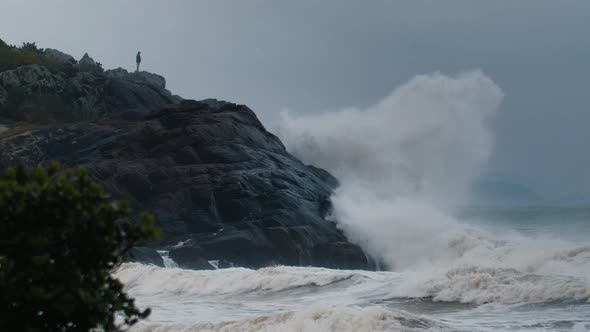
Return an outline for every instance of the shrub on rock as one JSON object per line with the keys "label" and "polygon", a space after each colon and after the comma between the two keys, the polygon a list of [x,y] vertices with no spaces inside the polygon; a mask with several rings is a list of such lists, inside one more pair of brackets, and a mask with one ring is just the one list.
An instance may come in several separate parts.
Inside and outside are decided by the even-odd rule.
{"label": "shrub on rock", "polygon": [[43,49],[38,48],[35,42],[26,42],[22,44],[21,50],[22,50],[37,54],[42,55],[43,53]]}
{"label": "shrub on rock", "polygon": [[46,55],[43,49],[37,47],[36,43],[32,42],[23,43],[22,47],[18,47],[10,46],[0,39],[0,72],[15,69],[22,66],[37,64],[45,67],[55,74],[60,73],[64,74],[67,77],[72,77],[77,72],[72,63],[68,62],[65,63],[54,58]]}

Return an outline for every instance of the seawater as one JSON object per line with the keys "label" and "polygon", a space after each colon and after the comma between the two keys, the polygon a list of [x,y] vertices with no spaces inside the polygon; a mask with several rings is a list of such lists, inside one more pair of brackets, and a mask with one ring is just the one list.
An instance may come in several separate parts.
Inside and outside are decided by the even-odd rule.
{"label": "seawater", "polygon": [[304,162],[330,171],[341,182],[331,198],[334,208],[333,219],[348,238],[382,263],[384,272],[346,271],[300,267],[273,267],[257,270],[237,268],[208,271],[191,271],[124,264],[116,273],[140,305],[153,307],[153,316],[135,327],[135,331],[581,331],[590,330],[590,247],[587,209],[568,207],[520,207],[464,211],[456,208],[471,203],[473,185],[488,166],[494,146],[493,119],[500,110],[504,92],[495,82],[481,71],[475,70],[450,76],[439,73],[415,76],[373,105],[362,109],[353,107],[331,112],[307,114],[283,113],[275,131],[289,151]]}
{"label": "seawater", "polygon": [[124,264],[116,273],[132,296],[136,297],[139,306],[153,308],[149,319],[134,327],[133,331],[590,331],[590,220],[588,207],[512,207],[470,209],[461,215],[484,231],[473,237],[481,242],[476,252],[484,253],[480,264],[459,256],[445,268],[413,269],[380,272],[335,270],[319,268],[278,266],[255,270],[236,268],[207,271],[193,271],[176,268],[162,268],[137,264]]}

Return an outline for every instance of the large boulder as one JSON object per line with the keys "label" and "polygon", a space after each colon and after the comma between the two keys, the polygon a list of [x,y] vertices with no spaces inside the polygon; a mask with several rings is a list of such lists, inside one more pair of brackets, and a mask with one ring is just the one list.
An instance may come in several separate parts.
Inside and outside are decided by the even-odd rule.
{"label": "large boulder", "polygon": [[50,48],[46,48],[45,50],[44,48],[43,54],[47,57],[61,63],[70,64],[74,64],[77,62],[76,61],[73,56],[70,55],[62,52],[58,50]]}
{"label": "large boulder", "polygon": [[278,264],[291,265],[309,265],[348,268],[368,268],[367,258],[359,247],[348,242],[336,225],[325,218],[331,211],[330,197],[337,182],[328,172],[305,165],[287,152],[279,139],[265,129],[251,110],[243,105],[208,100],[203,102],[187,101],[162,107],[139,118],[111,118],[59,127],[50,127],[0,140],[0,168],[18,164],[33,166],[46,164],[52,160],[59,160],[68,167],[85,166],[91,176],[102,184],[116,198],[129,198],[135,208],[153,212],[164,235],[161,247],[169,249],[188,239],[194,248],[170,254],[184,259],[183,264],[201,264],[205,261],[220,260],[237,266],[258,267]]}
{"label": "large boulder", "polygon": [[46,67],[36,64],[31,64],[33,65],[22,66],[12,70],[0,72],[0,87],[6,90],[18,87],[24,88],[29,93],[40,91],[56,93],[60,93],[63,91],[65,84],[64,78],[61,76],[52,74]]}
{"label": "large boulder", "polygon": [[152,73],[144,72],[140,72],[128,73],[125,69],[119,68],[118,69],[105,71],[105,75],[109,80],[107,87],[107,93],[109,97],[111,108],[128,112],[138,112],[143,113],[165,105],[180,102],[181,98],[172,95],[166,88],[166,82],[164,77]]}

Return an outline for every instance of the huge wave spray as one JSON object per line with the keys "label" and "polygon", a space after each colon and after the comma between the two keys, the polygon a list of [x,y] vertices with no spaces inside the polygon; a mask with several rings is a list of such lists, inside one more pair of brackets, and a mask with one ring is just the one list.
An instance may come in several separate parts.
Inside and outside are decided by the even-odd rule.
{"label": "huge wave spray", "polygon": [[279,134],[291,152],[305,161],[332,171],[343,182],[333,198],[337,220],[350,238],[360,243],[372,254],[379,255],[390,268],[403,269],[418,263],[423,259],[438,259],[434,253],[445,254],[449,250],[436,250],[439,245],[448,247],[448,243],[437,243],[438,239],[449,240],[439,235],[455,230],[449,210],[463,201],[471,183],[485,165],[492,151],[492,135],[487,125],[490,118],[497,110],[503,96],[500,88],[479,70],[453,77],[437,74],[417,76],[398,88],[376,105],[365,110],[351,109],[311,116],[294,116],[284,112],[279,130]]}
{"label": "huge wave spray", "polygon": [[403,272],[407,278],[393,290],[391,296],[432,297],[437,300],[481,303],[486,302],[540,301],[559,298],[565,294],[570,298],[588,299],[590,292],[588,285],[544,277],[539,279],[539,275],[586,278],[590,270],[590,246],[549,238],[531,238],[507,230],[497,231],[463,222],[454,217],[456,208],[464,203],[472,183],[482,171],[491,155],[493,142],[489,121],[498,109],[503,97],[501,89],[481,71],[472,71],[453,77],[437,74],[417,76],[398,88],[374,106],[364,110],[350,109],[318,115],[296,116],[284,112],[278,131],[290,151],[304,161],[328,169],[340,179],[341,185],[334,194],[335,219],[351,240],[359,244],[369,253],[383,262],[386,269]]}
{"label": "huge wave spray", "polygon": [[[336,212],[334,217],[350,239],[358,243],[372,255],[381,259],[387,269],[415,274],[404,295],[431,296],[446,300],[489,301],[489,295],[500,292],[493,284],[510,293],[508,281],[517,283],[524,274],[564,275],[586,277],[590,271],[590,246],[549,238],[531,238],[505,231],[500,235],[457,220],[453,210],[464,202],[472,183],[484,168],[492,152],[492,133],[488,125],[491,117],[496,113],[503,98],[501,89],[480,71],[472,71],[453,77],[437,74],[416,76],[374,106],[364,110],[351,109],[311,116],[293,116],[284,112],[278,131],[290,151],[305,161],[332,171],[342,182],[332,198]],[[490,287],[480,287],[484,279]],[[588,289],[584,286],[583,297],[587,296]],[[475,288],[480,294],[468,294]]]}

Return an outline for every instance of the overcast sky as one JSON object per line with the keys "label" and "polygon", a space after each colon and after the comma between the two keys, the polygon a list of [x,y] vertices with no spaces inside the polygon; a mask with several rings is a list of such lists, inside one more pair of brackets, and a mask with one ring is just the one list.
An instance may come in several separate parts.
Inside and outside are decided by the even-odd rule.
{"label": "overcast sky", "polygon": [[80,58],[86,51],[106,68],[123,67],[133,70],[136,51],[143,51],[143,69],[164,75],[172,91],[186,98],[198,99],[214,97],[250,105],[268,125],[280,110],[287,109],[293,112],[324,112],[354,106],[362,108],[373,104],[415,75],[437,71],[448,74],[480,68],[502,88],[505,98],[494,124],[496,139],[495,151],[487,172],[488,177],[513,179],[531,186],[546,195],[557,196],[574,192],[590,193],[590,62],[590,1],[509,0],[503,1],[434,1],[254,0],[249,1],[143,0],[110,0],[94,1],[72,0],[0,0],[0,38],[14,44],[35,40],[40,47],[56,48]]}

